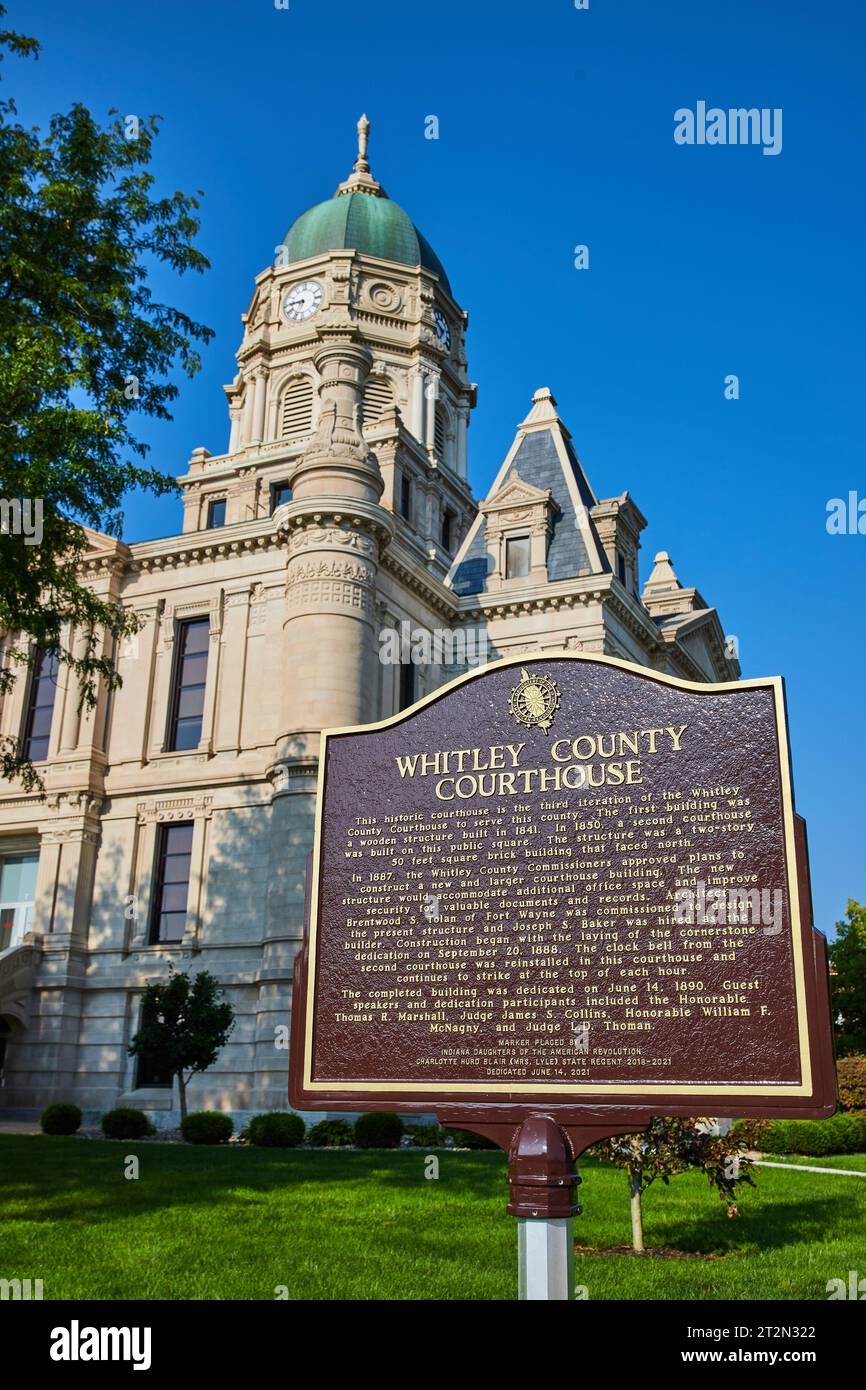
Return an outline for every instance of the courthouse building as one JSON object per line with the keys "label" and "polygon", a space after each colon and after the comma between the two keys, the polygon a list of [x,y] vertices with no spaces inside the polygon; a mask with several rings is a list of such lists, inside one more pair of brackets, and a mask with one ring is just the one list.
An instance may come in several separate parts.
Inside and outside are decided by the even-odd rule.
{"label": "courthouse building", "polygon": [[487,497],[477,502],[469,481],[469,425],[477,393],[468,371],[467,317],[434,250],[369,171],[366,120],[361,120],[355,169],[335,193],[294,220],[275,260],[256,276],[228,398],[228,446],[222,454],[195,447],[182,477],[183,521],[180,533],[134,545],[91,532],[85,566],[87,582],[136,612],[140,630],[116,652],[123,687],[81,711],[76,686],[45,652],[30,679],[20,678],[1,706],[2,733],[19,739],[44,776],[45,798],[5,783],[0,795],[0,1113],[28,1116],[53,1100],[73,1100],[93,1115],[119,1104],[138,1105],[164,1126],[177,1121],[176,1095],[127,1054],[145,985],[177,970],[209,969],[223,983],[236,1012],[236,1028],[214,1067],[190,1086],[189,1105],[244,1113],[285,1107],[293,958],[302,935],[303,880],[313,825],[319,731],[390,716],[481,658],[556,649],[610,654],[693,681],[736,678],[718,616],[695,587],[682,585],[666,552],[641,577],[640,538],[647,521],[629,491],[597,499],[550,389],[541,389],[514,412],[524,417]]}

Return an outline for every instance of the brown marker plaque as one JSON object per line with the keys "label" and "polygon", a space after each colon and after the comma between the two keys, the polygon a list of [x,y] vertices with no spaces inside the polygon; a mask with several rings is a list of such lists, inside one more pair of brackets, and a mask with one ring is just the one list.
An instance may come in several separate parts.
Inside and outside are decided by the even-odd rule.
{"label": "brown marker plaque", "polygon": [[557,653],[497,662],[452,683],[400,715],[373,726],[323,733],[315,844],[309,885],[307,934],[295,977],[290,1094],[296,1109],[435,1111],[447,1123],[465,1123],[506,1143],[523,1117],[542,1110],[569,1131],[639,1129],[652,1114],[818,1116],[833,1113],[835,1096],[823,938],[811,926],[804,826],[793,806],[782,682],[779,678],[716,685],[681,682],[614,659]]}

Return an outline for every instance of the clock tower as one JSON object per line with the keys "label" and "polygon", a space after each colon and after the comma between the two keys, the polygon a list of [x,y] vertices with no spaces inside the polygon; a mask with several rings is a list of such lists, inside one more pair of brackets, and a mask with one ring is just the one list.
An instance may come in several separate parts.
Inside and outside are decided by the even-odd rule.
{"label": "clock tower", "polygon": [[429,243],[371,173],[368,152],[370,123],[364,115],[358,123],[358,152],[353,171],[330,198],[299,215],[275,250],[275,261],[259,274],[249,309],[243,317],[244,335],[237,357],[238,373],[226,389],[231,427],[227,456],[234,461],[247,486],[236,489],[229,507],[231,521],[260,513],[272,487],[280,498],[292,489],[298,460],[319,427],[327,398],[319,352],[324,345],[351,344],[368,353],[368,367],[358,384],[356,428],[375,458],[382,483],[381,506],[398,516],[424,548],[427,561],[441,576],[447,572],[458,540],[475,513],[468,482],[468,425],[477,390],[468,380],[465,341],[468,316],[456,301],[446,272]]}
{"label": "clock tower", "polygon": [[428,628],[443,620],[423,602],[444,580],[477,512],[467,479],[468,426],[477,391],[468,379],[465,344],[468,316],[458,304],[441,261],[408,216],[372,175],[368,155],[370,121],[361,116],[354,169],[330,198],[298,216],[275,251],[275,260],[258,275],[246,315],[236,377],[226,389],[231,427],[228,451],[219,461],[207,457],[185,479],[185,531],[207,527],[213,499],[222,492],[226,526],[269,517],[284,541],[286,558],[281,735],[276,744],[275,760],[315,757],[321,727],[367,722],[402,702],[382,690],[383,674],[377,667],[379,631],[405,617]]}

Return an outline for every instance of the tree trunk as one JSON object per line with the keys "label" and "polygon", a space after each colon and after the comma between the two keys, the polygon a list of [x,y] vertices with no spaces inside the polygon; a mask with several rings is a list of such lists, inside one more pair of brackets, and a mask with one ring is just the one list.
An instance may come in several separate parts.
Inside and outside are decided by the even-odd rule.
{"label": "tree trunk", "polygon": [[633,1249],[638,1253],[643,1253],[645,1249],[643,1235],[641,1197],[641,1173],[639,1169],[630,1169],[631,1210],[632,1234]]}
{"label": "tree trunk", "polygon": [[187,1118],[186,1092],[186,1083],[182,1071],[178,1071],[177,1075],[179,1092],[181,1123]]}

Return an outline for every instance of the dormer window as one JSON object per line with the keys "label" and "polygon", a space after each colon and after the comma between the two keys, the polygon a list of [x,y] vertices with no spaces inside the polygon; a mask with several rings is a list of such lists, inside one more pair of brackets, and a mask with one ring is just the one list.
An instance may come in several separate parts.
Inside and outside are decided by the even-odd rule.
{"label": "dormer window", "polygon": [[530,536],[526,535],[507,537],[505,541],[505,579],[511,579],[524,577],[530,574],[531,558]]}
{"label": "dormer window", "polygon": [[207,529],[214,529],[222,527],[226,524],[226,498],[216,498],[208,501],[207,514]]}
{"label": "dormer window", "polygon": [[495,496],[482,504],[481,511],[485,518],[488,561],[487,587],[491,592],[512,582],[545,582],[547,578],[547,551],[553,527],[556,506],[550,489],[540,489],[523,481],[515,472]]}
{"label": "dormer window", "polygon": [[622,553],[617,551],[617,574],[620,581],[624,586],[627,586],[627,571],[626,560]]}

